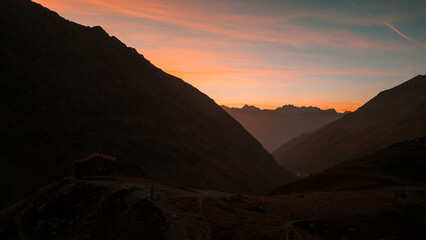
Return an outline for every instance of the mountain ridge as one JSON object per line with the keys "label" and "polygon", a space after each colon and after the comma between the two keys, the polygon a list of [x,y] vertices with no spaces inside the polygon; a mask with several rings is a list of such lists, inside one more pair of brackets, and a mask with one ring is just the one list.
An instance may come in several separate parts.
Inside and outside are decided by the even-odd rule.
{"label": "mountain ridge", "polygon": [[287,184],[271,192],[270,194],[281,194],[293,192],[314,191],[338,191],[353,190],[367,191],[373,189],[385,188],[404,185],[408,180],[413,185],[426,185],[426,177],[424,173],[426,167],[426,137],[421,137],[404,142],[400,142],[393,144],[361,158],[342,162],[336,166],[293,182]]}
{"label": "mountain ridge", "polygon": [[224,106],[222,106],[231,116],[242,124],[254,137],[260,141],[266,150],[272,152],[280,146],[293,138],[305,133],[312,131],[332,121],[344,116],[344,113],[338,113],[333,109],[323,110],[317,107],[297,107],[293,105],[284,105],[273,110],[263,109],[253,106],[246,105],[241,108],[231,108]]}
{"label": "mountain ridge", "polygon": [[[292,104],[286,104],[280,107],[278,107],[274,109],[261,109],[261,108],[256,106],[256,105],[245,104],[244,106],[240,108],[236,107],[230,107],[225,105],[221,105],[221,107],[225,109],[229,109],[247,111],[264,111],[268,112],[272,111],[273,112],[287,112],[291,113],[292,112],[297,113],[301,113],[305,112],[309,113],[316,112],[334,112],[338,113],[334,108],[322,109],[318,107],[312,106],[296,106]],[[346,113],[350,113],[352,111],[346,111],[344,112],[340,112],[344,114]]]}
{"label": "mountain ridge", "polygon": [[0,121],[0,148],[3,158],[0,162],[0,190],[10,193],[0,202],[0,208],[29,194],[45,184],[73,174],[72,161],[96,152],[109,153],[117,158],[117,171],[124,175],[141,176],[188,186],[234,191],[262,193],[271,187],[296,178],[293,174],[279,167],[273,159],[252,136],[209,97],[181,79],[168,74],[153,65],[133,48],[129,48],[115,37],[111,37],[100,26],[88,27],[68,21],[49,9],[28,0],[5,0],[0,3],[0,39],[2,59],[0,69],[0,109],[3,117]]}
{"label": "mountain ridge", "polygon": [[369,101],[354,112],[349,114],[310,133],[295,138],[283,145],[272,154],[280,164],[301,174],[308,174],[320,171],[333,166],[340,162],[364,156],[394,143],[399,142],[426,135],[426,76],[419,75],[393,88],[383,91]]}

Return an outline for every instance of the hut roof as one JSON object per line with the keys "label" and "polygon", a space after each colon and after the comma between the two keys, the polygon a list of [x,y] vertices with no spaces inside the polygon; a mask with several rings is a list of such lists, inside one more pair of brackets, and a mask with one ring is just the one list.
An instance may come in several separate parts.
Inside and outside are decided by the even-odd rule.
{"label": "hut roof", "polygon": [[98,157],[105,159],[112,162],[116,162],[116,158],[110,155],[98,152],[93,154],[92,154],[88,156],[85,158],[76,160],[72,163],[77,164],[78,164],[86,162]]}

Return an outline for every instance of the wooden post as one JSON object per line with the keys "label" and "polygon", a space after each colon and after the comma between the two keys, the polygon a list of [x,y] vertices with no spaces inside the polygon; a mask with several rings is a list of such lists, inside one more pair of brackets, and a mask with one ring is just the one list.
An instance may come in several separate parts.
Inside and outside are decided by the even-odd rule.
{"label": "wooden post", "polygon": [[151,198],[153,201],[154,197],[154,186],[152,186],[151,189]]}
{"label": "wooden post", "polygon": [[199,202],[198,211],[199,216],[203,215],[202,214],[202,198],[199,198]]}

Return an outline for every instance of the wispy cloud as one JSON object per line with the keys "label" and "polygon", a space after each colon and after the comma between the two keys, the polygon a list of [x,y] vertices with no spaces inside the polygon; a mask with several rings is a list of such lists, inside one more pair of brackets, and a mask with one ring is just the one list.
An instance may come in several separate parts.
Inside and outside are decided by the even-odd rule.
{"label": "wispy cloud", "polygon": [[[383,21],[383,24],[395,32],[400,36],[411,42],[415,42],[416,41],[411,38],[402,33],[392,25],[389,23],[385,21]],[[364,13],[369,16],[373,16],[372,14],[360,7],[354,3],[348,0],[345,0],[345,2],[346,2],[354,7],[358,9]]]}
{"label": "wispy cloud", "polygon": [[348,0],[345,0],[345,2],[349,4],[358,9],[366,14],[366,15],[371,16],[372,14],[358,6],[358,5]]}
{"label": "wispy cloud", "polygon": [[411,61],[407,68],[406,73],[410,72],[411,69],[413,64],[414,60],[411,60]]}
{"label": "wispy cloud", "polygon": [[[286,101],[294,100],[296,104],[310,104],[300,99],[318,103],[319,99],[329,100],[330,105],[345,101],[355,105],[368,98],[364,90],[369,89],[382,90],[383,86],[366,87],[358,92],[354,91],[349,87],[337,88],[345,82],[360,86],[355,81],[374,82],[385,79],[408,79],[413,62],[405,69],[406,58],[397,63],[386,60],[398,56],[411,54],[413,49],[426,47],[426,44],[417,42],[418,35],[408,36],[404,34],[395,27],[400,21],[413,16],[421,16],[421,11],[414,11],[407,13],[384,12],[377,16],[373,11],[369,12],[349,0],[337,9],[324,7],[314,8],[307,5],[299,8],[294,0],[280,6],[280,1],[258,1],[258,7],[268,6],[269,10],[281,6],[280,11],[262,12],[266,9],[246,9],[250,1],[172,0],[35,0],[70,19],[88,25],[101,25],[110,33],[136,49],[156,65],[169,73],[174,74],[204,91],[216,100],[227,102],[247,100],[246,103],[262,102],[266,105],[273,101],[278,104],[291,103]],[[384,26],[397,34],[394,38],[386,38],[370,31],[370,27]],[[343,95],[352,95],[353,99],[338,100]],[[293,98],[279,98],[294,93]],[[376,59],[382,59],[383,64],[376,64]],[[318,85],[324,87],[322,93],[317,89]],[[306,100],[308,96],[314,95],[318,97]],[[400,41],[400,36],[409,42]],[[388,69],[399,69],[403,72]]]}
{"label": "wispy cloud", "polygon": [[[302,17],[313,17],[339,19],[345,18],[340,13],[326,12],[303,11],[292,13],[287,13],[281,16],[261,16],[257,15],[224,13],[215,11],[207,11],[193,4],[177,4],[173,1],[163,1],[160,3],[153,3],[149,1],[137,1],[127,0],[119,2],[110,0],[103,1],[97,0],[73,0],[73,5],[68,2],[61,0],[38,0],[43,3],[48,4],[56,8],[66,8],[70,11],[75,12],[82,11],[87,12],[88,5],[93,11],[120,17],[130,17],[143,20],[154,21],[172,26],[178,26],[193,31],[197,31],[201,33],[208,34],[204,39],[208,37],[216,40],[220,38],[225,38],[237,40],[265,42],[269,43],[286,44],[290,46],[300,48],[305,47],[326,46],[338,48],[355,49],[367,49],[371,48],[393,50],[399,50],[405,48],[397,43],[389,41],[377,40],[373,39],[342,29],[333,30],[329,29],[326,31],[320,29],[286,23],[290,20]],[[137,21],[129,21],[124,25],[135,24],[142,24]],[[204,35],[199,33],[198,38]]]}
{"label": "wispy cloud", "polygon": [[397,33],[397,34],[411,42],[413,42],[413,39],[412,39],[404,34],[400,32],[400,31],[390,24],[386,22],[384,22],[384,24]]}

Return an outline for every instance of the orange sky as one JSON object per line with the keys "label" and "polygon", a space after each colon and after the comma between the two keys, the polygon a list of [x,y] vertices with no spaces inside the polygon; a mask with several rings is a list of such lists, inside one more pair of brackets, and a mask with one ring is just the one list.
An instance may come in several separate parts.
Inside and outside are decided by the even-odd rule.
{"label": "orange sky", "polygon": [[321,108],[334,108],[339,111],[354,110],[383,90],[399,84],[424,70],[426,59],[424,31],[414,31],[424,27],[425,14],[421,7],[405,9],[398,1],[391,0],[384,11],[381,1],[367,1],[332,3],[309,0],[302,1],[212,0],[154,0],[36,0],[41,4],[57,12],[64,17],[84,25],[100,25],[111,35],[115,36],[128,45],[134,47],[156,66],[187,81],[214,99],[217,103],[230,106],[255,105],[262,108],[274,108],[288,104],[303,106],[317,106]]}

